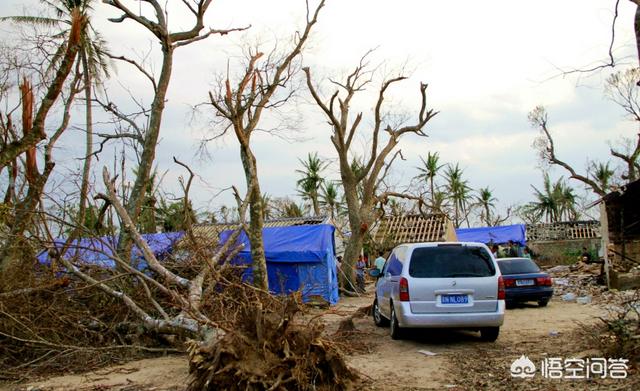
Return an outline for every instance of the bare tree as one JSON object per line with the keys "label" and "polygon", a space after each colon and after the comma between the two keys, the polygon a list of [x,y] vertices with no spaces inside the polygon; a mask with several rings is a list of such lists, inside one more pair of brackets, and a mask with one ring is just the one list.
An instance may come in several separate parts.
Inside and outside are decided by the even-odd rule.
{"label": "bare tree", "polygon": [[[607,80],[606,85],[606,92],[608,97],[622,108],[630,119],[640,126],[640,102],[638,99],[638,90],[637,81],[640,80],[640,68],[634,68],[612,74]],[[631,141],[632,146],[627,152],[612,148],[610,150],[611,155],[622,160],[626,167],[626,173],[622,174],[622,179],[629,181],[637,179],[640,175],[640,166],[638,159],[640,156],[640,132],[638,132],[635,142]]]}
{"label": "bare tree", "polygon": [[[634,21],[634,29],[636,41],[637,55],[639,66],[640,64],[640,0],[629,0],[636,5],[636,9]],[[615,17],[612,26],[612,45],[615,39]],[[618,8],[619,0],[617,0],[615,8],[615,15],[617,18],[618,12]],[[640,80],[637,82],[640,83]]]}
{"label": "bare tree", "polygon": [[[423,129],[436,112],[427,108],[427,100],[426,96],[427,84],[421,83],[419,88],[421,99],[416,122],[410,125],[389,123],[383,112],[383,102],[390,86],[407,78],[403,75],[384,80],[377,94],[378,98],[374,110],[373,128],[366,132],[372,136],[369,155],[361,166],[353,167],[350,158],[353,153],[353,140],[361,124],[363,116],[360,112],[351,120],[350,104],[353,98],[358,92],[362,92],[372,80],[371,73],[368,69],[365,55],[352,73],[342,82],[332,81],[338,88],[327,101],[320,95],[317,88],[313,83],[310,68],[303,68],[306,74],[307,85],[315,102],[326,116],[331,127],[331,141],[337,152],[342,182],[346,199],[351,235],[346,247],[343,266],[349,280],[353,284],[353,267],[358,255],[361,251],[365,234],[375,219],[375,205],[379,197],[384,198],[384,194],[376,196],[376,190],[388,169],[400,152],[397,147],[402,136],[409,134],[426,136]],[[358,194],[358,188],[362,184],[361,198]],[[387,138],[386,143],[382,140],[384,133]]]}
{"label": "bare tree", "polygon": [[[26,15],[3,18],[19,24],[25,24],[33,27],[38,26],[55,27],[62,30],[51,33],[52,37],[66,37],[71,31],[73,12],[79,13],[85,19],[78,34],[80,46],[76,60],[76,68],[81,69],[85,99],[85,112],[86,152],[83,164],[82,177],[80,188],[79,206],[77,216],[77,222],[83,223],[86,210],[89,185],[93,142],[93,124],[92,105],[93,87],[101,82],[102,76],[107,77],[109,74],[108,70],[106,45],[99,33],[95,31],[91,23],[90,14],[94,0],[80,0],[76,1],[62,0],[51,2],[43,2],[52,13],[52,17],[46,16],[34,16]],[[58,54],[60,49],[49,57],[51,62],[49,68],[57,67],[62,59]],[[77,231],[72,233],[71,237],[76,236]]]}
{"label": "bare tree", "polygon": [[[9,238],[0,252],[0,271],[5,269],[11,262],[24,259],[29,247],[26,243],[24,234],[32,225],[34,216],[39,208],[45,186],[54,168],[53,149],[56,143],[68,127],[70,119],[70,112],[75,96],[79,92],[78,85],[80,75],[77,73],[70,87],[70,92],[65,99],[62,119],[58,127],[45,146],[43,159],[45,167],[40,171],[37,164],[37,151],[35,146],[27,150],[24,165],[25,186],[29,187],[24,197],[20,199],[14,194],[13,206],[15,213],[11,223]],[[32,110],[34,102],[34,96],[31,84],[25,79],[20,86],[22,107],[22,118],[23,134],[28,134],[32,125]],[[19,169],[18,158],[11,165],[12,176],[16,179]]]}
{"label": "bare tree", "polygon": [[231,82],[229,74],[217,91],[209,93],[210,103],[215,110],[216,115],[225,121],[225,129],[222,134],[232,130],[240,145],[240,156],[242,161],[247,189],[246,198],[249,202],[250,216],[248,235],[251,245],[251,256],[253,264],[253,281],[256,286],[265,289],[268,285],[264,247],[262,236],[264,221],[262,202],[262,194],[260,188],[256,158],[251,148],[251,138],[257,129],[264,111],[270,109],[277,108],[285,104],[293,92],[281,98],[272,99],[277,90],[285,88],[300,68],[295,62],[299,57],[313,27],[317,22],[319,13],[326,1],[322,0],[312,12],[307,3],[307,16],[305,28],[301,33],[296,33],[293,46],[285,55],[280,57],[275,52],[263,59],[264,54],[256,50],[249,50],[247,63],[237,82]]}
{"label": "bare tree", "polygon": [[[81,75],[78,63],[74,66],[81,41],[82,32],[87,22],[87,15],[77,7],[70,10],[70,28],[61,43],[54,44],[57,51],[62,57],[56,61],[46,58],[39,64],[32,64],[34,72],[29,72],[30,76],[36,77],[44,90],[44,96],[39,99],[31,82],[25,75],[19,86],[20,103],[16,108],[21,114],[22,135],[20,136],[11,118],[11,112],[7,113],[2,121],[0,142],[1,168],[8,168],[9,184],[3,200],[12,207],[13,214],[7,223],[9,227],[7,239],[3,241],[0,251],[0,271],[5,272],[13,265],[18,267],[21,261],[32,255],[27,239],[26,231],[34,231],[34,217],[39,209],[45,187],[55,165],[53,154],[55,144],[69,126],[71,108],[78,92]],[[46,138],[45,121],[56,102],[62,95],[62,118],[44,146],[42,158],[38,158],[37,144]],[[53,69],[53,76],[50,80],[41,67]],[[18,67],[14,74],[25,74],[25,69]],[[38,160],[45,164],[41,171],[38,167]],[[71,81],[67,79],[71,74],[75,74]],[[19,182],[19,175],[23,175],[23,181]],[[41,45],[38,49],[44,50]]]}
{"label": "bare tree", "polygon": [[[46,138],[45,125],[45,121],[51,109],[62,92],[66,81],[73,68],[81,43],[81,34],[87,21],[85,16],[78,8],[74,8],[71,13],[71,28],[69,32],[68,37],[61,45],[62,58],[55,72],[55,75],[48,85],[46,92],[40,103],[35,110],[35,115],[28,129],[24,132],[22,137],[18,137],[11,141],[4,144],[0,152],[0,171],[22,154],[35,147],[38,143]],[[28,113],[30,118],[32,113]]]}
{"label": "bare tree", "polygon": [[[541,134],[534,142],[534,148],[538,150],[541,160],[548,164],[557,165],[563,168],[570,174],[569,178],[582,182],[596,194],[602,196],[609,192],[615,184],[610,179],[615,174],[608,164],[589,162],[585,174],[581,174],[572,166],[557,156],[553,137],[548,126],[548,115],[544,106],[538,106],[529,113],[529,119],[532,125],[540,130]],[[617,103],[636,121],[640,120],[638,105],[636,98],[637,94],[633,79],[636,72],[624,72],[622,76],[615,74],[608,80],[608,94]],[[638,161],[640,154],[640,133],[636,141],[631,141],[632,145],[625,151],[613,147],[609,149],[612,156],[623,161],[626,169],[620,176],[623,180],[630,181],[637,179],[640,172],[640,165]]]}
{"label": "bare tree", "polygon": [[590,177],[588,173],[585,175],[579,173],[570,165],[564,161],[558,158],[556,154],[554,141],[548,127],[548,116],[544,106],[538,106],[529,113],[528,117],[532,125],[538,128],[541,132],[541,136],[534,141],[534,146],[538,151],[543,162],[550,164],[557,165],[565,169],[570,174],[570,178],[580,181],[592,189],[593,192],[601,196],[605,195],[609,189],[603,189],[596,180]]}
{"label": "bare tree", "polygon": [[[136,129],[145,131],[120,137],[132,137],[142,145],[142,151],[133,186],[126,207],[127,213],[135,224],[140,213],[145,196],[145,189],[152,171],[165,105],[167,92],[171,78],[174,56],[176,49],[205,39],[212,35],[225,35],[233,31],[243,30],[246,28],[218,29],[211,28],[205,31],[204,17],[213,0],[205,0],[181,1],[194,21],[190,29],[175,31],[170,28],[167,8],[169,4],[161,5],[161,1],[153,0],[145,0],[143,5],[151,7],[151,13],[148,8],[139,14],[137,3],[135,10],[124,4],[127,1],[115,0],[104,0],[104,2],[122,13],[120,17],[109,19],[116,24],[127,20],[131,20],[150,32],[155,36],[162,49],[162,64],[157,79],[142,66],[135,61],[122,56],[117,58],[136,67],[151,82],[154,93],[150,109],[148,111],[148,123],[143,126],[138,125],[129,120],[130,124]],[[126,254],[130,252],[132,240],[124,229],[119,245],[121,251]],[[113,114],[127,120],[113,105],[106,105],[111,107]]]}

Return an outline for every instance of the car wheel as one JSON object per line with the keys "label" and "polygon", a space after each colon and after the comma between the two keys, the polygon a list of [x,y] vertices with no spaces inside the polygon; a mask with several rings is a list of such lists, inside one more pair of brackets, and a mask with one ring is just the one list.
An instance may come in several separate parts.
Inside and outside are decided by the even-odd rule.
{"label": "car wheel", "polygon": [[538,301],[539,308],[540,307],[546,307],[548,305],[549,301],[548,299],[546,299]]}
{"label": "car wheel", "polygon": [[516,306],[515,302],[511,301],[506,301],[505,304],[505,308],[510,309],[512,309],[516,307]]}
{"label": "car wheel", "polygon": [[498,327],[488,327],[480,330],[481,335],[481,339],[484,341],[492,342],[496,340],[498,337],[500,328]]}
{"label": "car wheel", "polygon": [[390,334],[392,339],[397,340],[402,339],[403,335],[403,331],[398,324],[398,322],[395,311],[393,303],[391,303],[391,309],[390,330]]}
{"label": "car wheel", "polygon": [[384,317],[380,312],[380,310],[377,299],[376,297],[373,304],[372,313],[375,325],[379,327],[385,327],[389,325],[389,320]]}

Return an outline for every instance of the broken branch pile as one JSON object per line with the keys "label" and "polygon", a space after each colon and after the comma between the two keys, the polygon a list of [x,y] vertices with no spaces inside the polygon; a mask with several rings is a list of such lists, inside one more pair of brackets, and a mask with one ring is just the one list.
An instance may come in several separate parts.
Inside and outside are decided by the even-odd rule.
{"label": "broken branch pile", "polygon": [[176,351],[173,347],[159,335],[139,327],[135,315],[126,310],[119,300],[87,287],[82,283],[66,277],[61,278],[41,276],[20,289],[0,293],[0,380],[19,380],[38,375],[84,371],[124,360],[143,357],[150,352]]}
{"label": "broken branch pile", "polygon": [[304,310],[297,296],[277,297],[257,288],[244,284],[227,282],[210,292],[206,302],[210,303],[211,319],[215,319],[220,331],[204,342],[191,342],[189,350],[191,381],[188,390],[342,390],[349,389],[358,378],[357,374],[346,365],[340,351],[334,343],[322,337],[324,326],[316,319],[304,323],[295,317]]}

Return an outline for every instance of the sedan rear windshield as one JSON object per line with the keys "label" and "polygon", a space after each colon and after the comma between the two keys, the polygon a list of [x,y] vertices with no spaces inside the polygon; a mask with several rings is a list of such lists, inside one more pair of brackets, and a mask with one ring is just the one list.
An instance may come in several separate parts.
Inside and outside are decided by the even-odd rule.
{"label": "sedan rear windshield", "polygon": [[521,258],[523,259],[503,260],[499,260],[498,263],[500,270],[503,275],[517,274],[530,273],[535,273],[540,272],[539,268],[531,259]]}
{"label": "sedan rear windshield", "polygon": [[412,254],[409,267],[409,276],[416,278],[442,278],[465,277],[486,277],[495,275],[495,270],[491,255],[484,249],[479,247],[459,246],[453,246],[449,247],[434,247],[416,248]]}

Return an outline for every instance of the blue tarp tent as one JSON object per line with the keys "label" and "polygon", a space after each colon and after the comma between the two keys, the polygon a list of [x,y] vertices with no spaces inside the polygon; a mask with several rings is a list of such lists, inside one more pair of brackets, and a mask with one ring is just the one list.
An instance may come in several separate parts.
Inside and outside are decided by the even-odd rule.
{"label": "blue tarp tent", "polygon": [[[113,252],[117,247],[118,243],[118,236],[105,236],[98,238],[83,238],[74,240],[69,247],[65,254],[65,259],[70,259],[77,258],[81,263],[109,268],[115,268],[115,262],[112,258]],[[184,232],[172,232],[170,233],[144,234],[142,236],[158,259],[161,259],[171,252],[175,243],[184,236]],[[135,245],[132,250],[132,259],[139,270],[146,269],[147,264],[139,248]],[[45,265],[50,263],[48,252],[50,250],[43,250],[37,257],[39,263]],[[65,243],[65,239],[56,239],[53,244],[57,250],[61,251]]]}
{"label": "blue tarp tent", "polygon": [[[301,291],[303,299],[307,303],[316,297],[320,297],[330,304],[336,304],[338,300],[338,288],[334,236],[335,226],[324,224],[313,225],[267,228],[263,229],[263,236],[267,266],[267,271],[270,290],[277,294],[286,294],[297,291]],[[250,244],[246,233],[242,231],[236,242],[245,246],[231,262],[237,265],[246,265],[251,263]],[[233,231],[225,231],[220,234],[220,242],[225,243]],[[251,278],[251,270],[247,269],[244,276],[247,280]]]}
{"label": "blue tarp tent", "polygon": [[468,228],[464,228],[456,229],[456,234],[459,241],[464,242],[474,242],[502,244],[512,241],[522,246],[526,246],[525,228],[525,224],[516,224],[514,225],[490,227]]}

